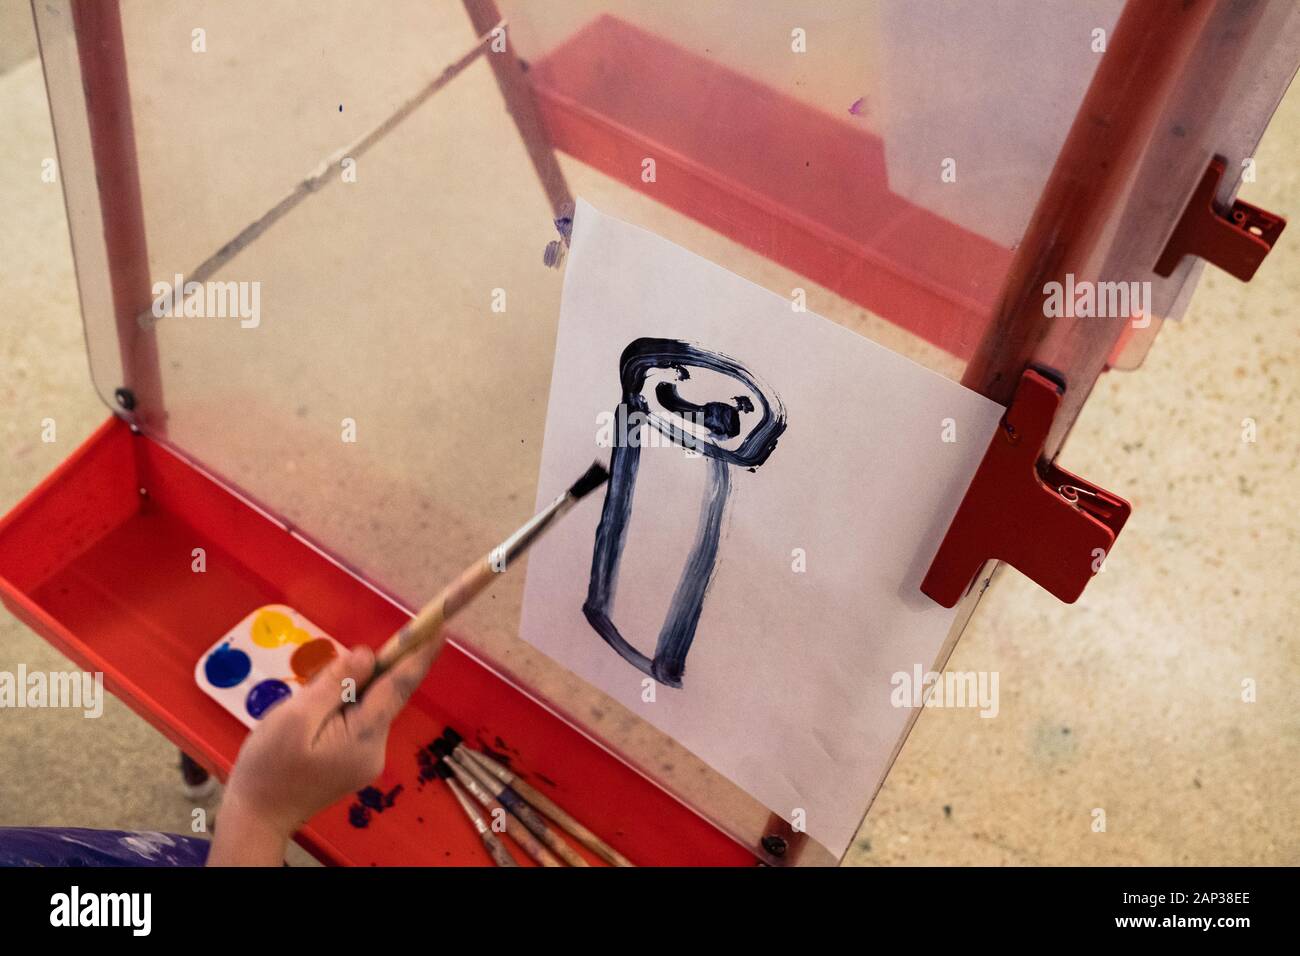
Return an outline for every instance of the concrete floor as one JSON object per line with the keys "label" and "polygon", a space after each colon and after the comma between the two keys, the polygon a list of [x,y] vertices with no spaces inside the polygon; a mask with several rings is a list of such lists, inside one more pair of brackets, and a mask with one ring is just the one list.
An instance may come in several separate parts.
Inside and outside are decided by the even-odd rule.
{"label": "concrete floor", "polygon": [[[978,610],[948,666],[1001,672],[1001,714],[991,721],[961,709],[923,712],[847,858],[856,864],[1300,864],[1300,781],[1300,710],[1293,695],[1300,673],[1296,620],[1300,525],[1289,481],[1296,471],[1300,329],[1291,306],[1300,290],[1294,236],[1287,237],[1248,287],[1209,269],[1184,323],[1165,327],[1141,371],[1104,377],[1075,429],[1061,461],[1134,501],[1136,511],[1103,574],[1075,606],[1065,607],[1013,572],[1003,573]],[[0,280],[10,321],[0,323],[0,461],[0,508],[7,509],[70,453],[107,414],[90,386],[60,188],[40,182],[40,162],[54,153],[39,64],[14,54],[0,80],[0,169]],[[179,793],[174,748],[123,705],[111,700],[98,721],[60,710],[5,710],[0,719],[0,825],[73,825],[188,831],[193,804]],[[1282,212],[1300,210],[1300,91],[1292,90],[1257,153],[1261,180],[1244,188],[1242,198]],[[0,669],[67,669],[69,662],[12,618],[0,615]],[[9,12],[6,0],[2,46],[26,43]],[[1246,677],[1258,682],[1258,702],[1242,703],[1239,688]],[[1258,421],[1258,442],[1242,443],[1241,421]],[[41,442],[42,419],[57,422],[57,442]],[[1105,833],[1091,830],[1096,807],[1106,812]]]}

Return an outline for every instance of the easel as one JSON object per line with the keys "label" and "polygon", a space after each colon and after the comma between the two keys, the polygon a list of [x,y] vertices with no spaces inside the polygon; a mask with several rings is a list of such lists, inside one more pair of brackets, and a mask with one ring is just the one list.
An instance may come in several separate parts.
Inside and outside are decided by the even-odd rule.
{"label": "easel", "polygon": [[[1262,5],[1222,2],[1176,5],[1131,0],[1112,35],[1110,52],[1101,62],[1014,261],[995,317],[963,379],[965,384],[1014,409],[1026,382],[1032,382],[1034,433],[1013,429],[1019,414],[1007,413],[1012,430],[999,438],[1016,447],[1018,467],[1045,475],[1088,391],[1059,380],[1051,409],[1051,375],[1030,372],[1035,366],[1048,373],[1069,357],[1081,382],[1090,383],[1122,342],[1128,323],[1124,318],[1047,325],[1034,298],[1044,282],[1083,272],[1102,247],[1104,224],[1134,212],[1125,206],[1124,181],[1143,152],[1189,61],[1211,49],[1219,56],[1242,50],[1222,38],[1249,34],[1264,13]],[[88,108],[94,157],[105,199],[102,210],[123,374],[116,400],[128,421],[154,435],[166,436],[166,423],[157,345],[147,319],[149,301],[148,262],[120,17],[116,0],[72,0],[78,52],[87,88],[94,91],[93,108]],[[571,198],[531,82],[510,43],[505,23],[492,0],[462,0],[477,38],[474,44],[380,124],[333,155],[194,269],[189,278],[201,282],[336,175],[343,160],[363,153],[484,54],[554,215],[559,216]],[[1038,581],[1072,540],[1070,528],[1080,528],[1080,539],[1094,545],[1099,526],[1110,532],[1106,550],[1119,527],[1094,509],[1078,506],[1078,489],[1100,491],[1071,476],[1076,499],[1043,481],[1054,509],[1068,508],[1061,533],[1032,542],[1014,563]],[[770,863],[798,861],[802,839],[781,817],[771,817],[755,851]],[[962,528],[998,529],[1008,508],[1022,509],[1020,499],[976,495],[962,509],[977,518],[952,525],[958,539],[972,536]],[[931,568],[961,599],[987,579],[991,566],[944,568]],[[992,540],[963,541],[975,561],[1005,556]],[[964,605],[947,650],[976,604],[974,597]],[[1087,582],[1087,572],[1078,572],[1062,585],[1063,592]],[[993,446],[988,453],[1006,465]]]}

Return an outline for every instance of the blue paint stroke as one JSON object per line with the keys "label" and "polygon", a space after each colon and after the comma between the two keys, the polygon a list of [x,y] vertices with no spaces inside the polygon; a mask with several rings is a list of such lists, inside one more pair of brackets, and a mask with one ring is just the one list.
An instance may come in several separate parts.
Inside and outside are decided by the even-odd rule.
{"label": "blue paint stroke", "polygon": [[[716,566],[722,526],[731,489],[731,468],[740,467],[754,471],[769,458],[786,426],[785,409],[776,393],[761,383],[735,359],[681,341],[641,337],[628,345],[620,359],[621,402],[614,415],[624,431],[614,442],[611,455],[610,478],[595,538],[589,588],[583,611],[590,625],[623,659],[663,685],[681,689],[686,661]],[[692,547],[676,587],[651,658],[630,644],[610,618],[631,512],[640,458],[640,441],[631,439],[631,433],[647,423],[677,444],[707,457],[709,470],[700,517]],[[674,382],[658,382],[654,398],[665,411],[702,423],[710,438],[704,439],[681,427],[674,419],[653,413],[642,389],[652,369],[672,369],[681,381],[690,379],[689,368],[704,368],[738,380],[759,402],[759,421],[735,450],[721,447],[717,441],[737,438],[741,432],[741,415],[757,412],[747,393],[728,402],[691,403],[681,396]]]}
{"label": "blue paint stroke", "polygon": [[255,719],[261,719],[270,707],[291,695],[291,688],[283,681],[276,679],[267,679],[256,684],[248,693],[245,704],[247,712]]}
{"label": "blue paint stroke", "polygon": [[215,687],[226,688],[238,685],[247,677],[251,670],[251,662],[249,656],[241,650],[232,648],[229,642],[225,642],[213,651],[204,662],[204,672],[206,679]]}

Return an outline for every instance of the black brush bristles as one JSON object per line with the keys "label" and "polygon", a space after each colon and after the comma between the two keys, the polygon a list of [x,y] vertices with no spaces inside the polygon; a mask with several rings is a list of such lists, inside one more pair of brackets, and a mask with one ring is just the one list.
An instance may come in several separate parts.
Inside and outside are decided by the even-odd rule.
{"label": "black brush bristles", "polygon": [[442,737],[449,745],[453,749],[465,740],[461,735],[459,735],[452,727],[448,726],[444,728]]}
{"label": "black brush bristles", "polygon": [[451,755],[452,748],[448,746],[445,740],[440,738],[433,741],[430,748],[435,755],[440,758],[445,758]]}
{"label": "black brush bristles", "polygon": [[568,490],[568,495],[575,499],[579,500],[606,482],[610,477],[607,468],[597,460]]}
{"label": "black brush bristles", "polygon": [[439,759],[435,765],[437,775],[443,780],[454,778],[454,773],[450,766],[449,767],[444,759]]}

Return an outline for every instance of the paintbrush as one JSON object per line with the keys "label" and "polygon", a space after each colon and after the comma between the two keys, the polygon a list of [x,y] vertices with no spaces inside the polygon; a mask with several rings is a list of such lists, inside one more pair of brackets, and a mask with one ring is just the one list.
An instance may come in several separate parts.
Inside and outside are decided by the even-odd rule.
{"label": "paintbrush", "polygon": [[518,793],[489,774],[478,764],[464,756],[463,751],[453,751],[445,746],[446,742],[440,740],[446,750],[451,751],[451,766],[463,768],[479,785],[525,825],[530,832],[558,857],[571,867],[589,867],[589,863],[548,826],[545,821]]}
{"label": "paintbrush", "polygon": [[[494,819],[498,819],[498,811],[503,819],[506,832],[535,862],[544,867],[559,867],[563,865],[555,856],[546,849],[518,819],[510,815],[502,805],[470,775],[461,767],[447,758],[445,753],[439,753],[440,763],[452,771],[459,782],[488,812]],[[434,748],[437,752],[442,741],[435,741]]]}
{"label": "paintbrush", "polygon": [[479,833],[484,846],[497,867],[517,867],[518,863],[487,824],[482,815],[470,800],[455,778],[453,770],[441,759],[436,766],[438,776],[443,779],[451,792]]}
{"label": "paintbrush", "polygon": [[469,748],[453,728],[446,727],[443,736],[453,748],[453,754],[463,753],[473,760],[485,771],[516,792],[532,806],[612,866],[621,867],[631,867],[635,865],[569,814],[548,797],[506,767],[486,754]]}
{"label": "paintbrush", "polygon": [[441,630],[445,621],[467,604],[482,591],[553,524],[585,496],[606,482],[610,475],[603,464],[596,462],[568,489],[485,556],[464,570],[459,577],[425,605],[416,615],[389,638],[376,654],[375,677],[387,670],[408,653],[430,641],[442,641]]}

